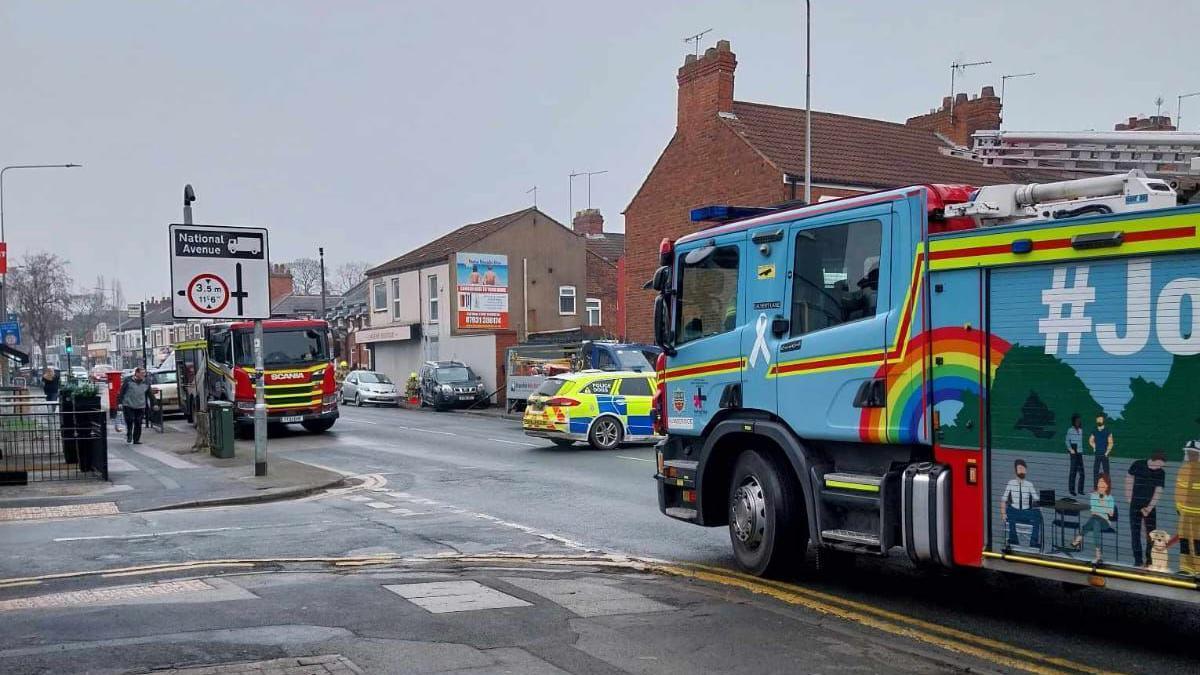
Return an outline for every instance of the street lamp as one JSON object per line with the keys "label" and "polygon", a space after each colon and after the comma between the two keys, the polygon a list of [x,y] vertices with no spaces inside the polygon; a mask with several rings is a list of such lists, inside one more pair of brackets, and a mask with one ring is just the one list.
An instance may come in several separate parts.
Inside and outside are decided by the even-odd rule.
{"label": "street lamp", "polygon": [[[11,165],[0,168],[0,243],[6,245],[7,241],[5,234],[3,202],[3,179],[4,173],[11,169],[44,169],[67,168],[80,168],[80,164],[70,163],[66,164],[43,164]],[[4,272],[0,277],[0,318],[7,318],[7,264]],[[0,364],[0,371],[6,375],[8,361],[6,357]],[[4,255],[7,256],[7,250]]]}
{"label": "street lamp", "polygon": [[804,200],[806,205],[811,203],[811,166],[811,150],[812,146],[811,139],[811,102],[810,98],[811,88],[811,0],[806,0],[806,51],[805,74],[805,195]]}
{"label": "street lamp", "polygon": [[1200,92],[1195,92],[1177,96],[1177,104],[1176,127],[1177,130],[1182,131],[1183,129],[1181,120],[1182,118],[1182,100],[1191,97],[1200,96]]}

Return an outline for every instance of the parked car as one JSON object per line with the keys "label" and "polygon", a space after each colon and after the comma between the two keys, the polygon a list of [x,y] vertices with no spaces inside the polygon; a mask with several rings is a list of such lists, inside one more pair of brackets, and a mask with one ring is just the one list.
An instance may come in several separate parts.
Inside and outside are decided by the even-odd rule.
{"label": "parked car", "polygon": [[88,379],[88,374],[87,369],[82,366],[72,366],[70,370],[70,379],[74,381],[83,381]]}
{"label": "parked car", "polygon": [[370,404],[399,406],[401,394],[387,375],[378,372],[366,370],[356,370],[348,373],[341,387],[341,404],[352,404],[358,406]]}
{"label": "parked car", "polygon": [[657,386],[655,375],[645,372],[589,370],[549,377],[528,400],[522,423],[526,435],[550,439],[559,446],[568,446],[577,441],[586,441],[598,450],[611,450],[626,442],[653,441],[658,439],[652,428],[651,416],[652,398]]}
{"label": "parked car", "polygon": [[114,369],[111,365],[105,364],[97,364],[91,368],[90,375],[91,379],[96,382],[102,382],[106,381],[107,373],[113,371]]}
{"label": "parked car", "polygon": [[177,383],[177,372],[173,370],[156,370],[148,372],[151,386],[151,390],[155,393],[156,399],[161,401],[162,409],[164,414],[177,414],[182,412]]}
{"label": "parked car", "polygon": [[457,361],[429,361],[421,369],[419,375],[419,386],[421,402],[423,406],[431,406],[440,411],[456,407],[485,407],[488,402],[488,394],[481,378],[466,365]]}

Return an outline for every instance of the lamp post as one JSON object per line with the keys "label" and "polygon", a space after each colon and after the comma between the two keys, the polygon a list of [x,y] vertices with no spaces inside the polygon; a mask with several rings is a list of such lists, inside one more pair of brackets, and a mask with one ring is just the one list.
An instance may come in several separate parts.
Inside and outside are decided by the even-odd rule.
{"label": "lamp post", "polygon": [[1191,97],[1200,96],[1200,91],[1177,96],[1177,103],[1176,130],[1183,131],[1182,122],[1182,100]]}
{"label": "lamp post", "polygon": [[325,270],[324,251],[323,247],[319,247],[320,274],[321,292],[321,318],[327,321],[326,290],[326,277]]}
{"label": "lamp post", "polygon": [[805,204],[810,204],[812,199],[811,190],[811,150],[812,146],[811,137],[811,6],[811,0],[806,0],[806,52],[805,75],[805,189],[804,198]]}
{"label": "lamp post", "polygon": [[[38,169],[73,168],[80,168],[80,164],[69,163],[67,164],[33,164],[11,165],[0,168],[0,244],[7,246],[5,231],[3,203],[3,174],[9,170]],[[5,270],[0,276],[0,318],[7,318],[7,264]],[[0,371],[3,375],[3,380],[7,383],[8,359],[4,358],[0,363]],[[7,256],[7,249],[4,255]]]}

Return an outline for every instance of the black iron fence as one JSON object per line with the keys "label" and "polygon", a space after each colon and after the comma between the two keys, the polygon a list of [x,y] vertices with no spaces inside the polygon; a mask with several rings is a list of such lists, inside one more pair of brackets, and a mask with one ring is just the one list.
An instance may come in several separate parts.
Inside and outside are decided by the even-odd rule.
{"label": "black iron fence", "polygon": [[108,480],[107,433],[104,413],[88,401],[80,401],[64,398],[63,402],[47,401],[42,396],[0,396],[0,484],[23,484],[50,480],[95,479]]}

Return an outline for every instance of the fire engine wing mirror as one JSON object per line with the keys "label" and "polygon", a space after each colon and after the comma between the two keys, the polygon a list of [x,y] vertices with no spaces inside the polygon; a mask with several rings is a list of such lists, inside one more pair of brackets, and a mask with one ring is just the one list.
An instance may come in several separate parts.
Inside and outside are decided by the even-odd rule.
{"label": "fire engine wing mirror", "polygon": [[669,315],[667,307],[667,302],[664,296],[660,295],[655,298],[654,315],[654,335],[655,343],[665,351],[669,356],[674,354],[673,343],[673,336],[669,327]]}
{"label": "fire engine wing mirror", "polygon": [[655,273],[651,282],[651,286],[653,290],[660,292],[666,289],[670,279],[671,268],[668,266],[661,266]]}
{"label": "fire engine wing mirror", "polygon": [[707,245],[696,249],[692,250],[685,254],[684,259],[685,264],[694,265],[703,261],[717,249],[714,245]]}

